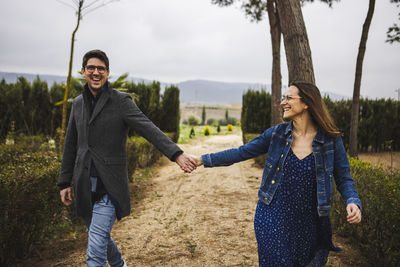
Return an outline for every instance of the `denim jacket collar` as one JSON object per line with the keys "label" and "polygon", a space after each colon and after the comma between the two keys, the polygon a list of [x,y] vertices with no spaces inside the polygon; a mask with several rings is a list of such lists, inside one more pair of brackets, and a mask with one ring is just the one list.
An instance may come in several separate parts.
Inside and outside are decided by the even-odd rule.
{"label": "denim jacket collar", "polygon": [[[323,144],[325,143],[325,135],[322,129],[318,126],[317,127],[317,132],[316,136],[315,136],[313,141]],[[288,137],[293,131],[293,121],[290,121],[287,125],[286,129],[285,130],[285,136]]]}

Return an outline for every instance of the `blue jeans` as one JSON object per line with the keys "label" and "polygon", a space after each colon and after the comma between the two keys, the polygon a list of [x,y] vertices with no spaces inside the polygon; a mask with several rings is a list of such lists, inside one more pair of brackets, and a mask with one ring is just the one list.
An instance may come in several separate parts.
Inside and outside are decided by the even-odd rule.
{"label": "blue jeans", "polygon": [[122,267],[124,263],[121,253],[110,235],[114,222],[116,218],[115,209],[107,194],[94,204],[92,219],[88,228],[88,238],[87,257],[86,262],[88,267],[106,267],[106,260],[108,260],[109,265],[112,267]]}

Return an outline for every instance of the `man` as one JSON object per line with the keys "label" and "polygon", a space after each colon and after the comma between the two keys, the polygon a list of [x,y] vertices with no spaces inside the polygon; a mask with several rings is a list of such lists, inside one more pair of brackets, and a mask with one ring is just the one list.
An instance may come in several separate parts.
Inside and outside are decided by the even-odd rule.
{"label": "man", "polygon": [[93,50],[86,53],[83,58],[82,73],[87,82],[81,95],[74,99],[67,129],[62,160],[59,182],[61,200],[66,206],[71,204],[71,182],[73,178],[74,193],[76,200],[77,215],[83,217],[88,228],[87,266],[106,266],[107,259],[110,266],[117,267],[126,266],[121,254],[110,234],[115,218],[120,219],[130,214],[130,201],[128,184],[126,154],[126,142],[128,128],[134,129],[154,145],[171,160],[176,162],[184,172],[192,172],[196,167],[195,162],[190,158],[173,142],[158,129],[140,110],[132,100],[129,94],[112,89],[108,81],[109,71],[109,61],[105,53],[99,50]]}

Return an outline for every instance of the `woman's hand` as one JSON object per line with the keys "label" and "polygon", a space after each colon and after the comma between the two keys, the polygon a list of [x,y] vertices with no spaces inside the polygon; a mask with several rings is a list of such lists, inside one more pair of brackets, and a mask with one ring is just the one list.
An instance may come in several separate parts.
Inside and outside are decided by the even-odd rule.
{"label": "woman's hand", "polygon": [[203,162],[201,157],[199,156],[190,155],[190,156],[195,162],[197,166],[199,166],[203,165]]}
{"label": "woman's hand", "polygon": [[361,211],[357,205],[353,203],[349,203],[346,208],[347,212],[347,221],[352,224],[361,222],[361,216],[362,218]]}

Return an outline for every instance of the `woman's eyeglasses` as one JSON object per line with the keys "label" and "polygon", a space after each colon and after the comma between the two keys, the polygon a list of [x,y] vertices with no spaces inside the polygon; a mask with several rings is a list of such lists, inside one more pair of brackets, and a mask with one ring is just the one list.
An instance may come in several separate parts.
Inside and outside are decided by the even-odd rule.
{"label": "woman's eyeglasses", "polygon": [[86,69],[89,73],[93,73],[97,67],[98,72],[101,74],[102,74],[106,71],[106,67],[102,66],[88,65],[87,64]]}
{"label": "woman's eyeglasses", "polygon": [[295,99],[299,99],[303,98],[299,96],[283,95],[281,99],[281,102],[285,100],[288,101]]}

